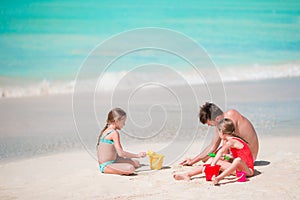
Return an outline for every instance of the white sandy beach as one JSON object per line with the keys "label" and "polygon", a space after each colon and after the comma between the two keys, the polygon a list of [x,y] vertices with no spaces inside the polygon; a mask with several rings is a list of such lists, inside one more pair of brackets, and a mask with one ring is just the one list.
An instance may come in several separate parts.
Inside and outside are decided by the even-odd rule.
{"label": "white sandy beach", "polygon": [[[122,176],[101,174],[95,158],[94,145],[96,135],[91,135],[92,142],[90,152],[86,151],[78,142],[71,111],[70,96],[51,96],[16,99],[4,99],[0,100],[1,114],[1,154],[3,159],[0,163],[0,199],[124,199],[252,199],[299,199],[300,193],[300,167],[299,145],[300,141],[298,120],[299,96],[297,85],[299,85],[299,78],[271,81],[264,81],[248,83],[230,84],[224,85],[227,92],[227,103],[245,114],[254,124],[258,133],[260,144],[260,148],[256,167],[256,176],[250,178],[244,183],[231,183],[214,186],[201,175],[190,181],[175,181],[171,175],[175,172],[182,172],[193,168],[178,166],[179,162],[186,157],[192,157],[198,154],[203,145],[203,140],[198,136],[190,148],[178,159],[173,163],[158,171],[149,170],[149,159],[142,159],[141,163],[146,165],[136,170],[136,176]],[[140,144],[124,143],[124,149],[135,152],[160,149],[158,147],[167,145],[168,139],[161,142],[150,141],[146,144]],[[197,115],[191,114],[190,119],[198,123]],[[176,152],[176,145],[168,150]],[[202,124],[199,133],[206,130]],[[173,116],[168,116],[176,119],[176,111]],[[184,135],[189,132],[183,129]],[[20,153],[24,158],[17,157]],[[85,138],[88,144],[89,138]],[[226,179],[222,183],[231,180]]]}
{"label": "white sandy beach", "polygon": [[[170,168],[166,167],[158,171],[154,171],[148,170],[149,166],[144,166],[136,171],[136,175],[132,176],[122,176],[101,174],[98,169],[97,162],[85,151],[72,152],[21,160],[0,165],[0,199],[199,199],[256,199],[298,199],[300,194],[299,186],[300,184],[300,157],[298,151],[298,147],[300,140],[300,136],[284,137],[269,137],[260,138],[261,146],[256,168],[256,176],[249,178],[247,182],[241,183],[230,183],[230,180],[224,180],[220,186],[214,186],[202,176],[197,177],[191,181],[175,181],[172,177],[172,173],[188,170],[193,167],[184,167],[178,166],[175,162]],[[197,153],[192,149],[186,154],[191,156]],[[144,164],[148,164],[146,160]]]}

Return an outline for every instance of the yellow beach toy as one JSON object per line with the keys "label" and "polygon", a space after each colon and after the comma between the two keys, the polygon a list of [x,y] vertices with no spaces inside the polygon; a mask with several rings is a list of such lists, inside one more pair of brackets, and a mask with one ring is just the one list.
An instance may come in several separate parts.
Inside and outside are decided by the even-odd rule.
{"label": "yellow beach toy", "polygon": [[147,153],[148,157],[149,155],[150,161],[150,169],[153,170],[160,170],[162,167],[164,156],[165,155],[158,154],[154,152],[149,150]]}

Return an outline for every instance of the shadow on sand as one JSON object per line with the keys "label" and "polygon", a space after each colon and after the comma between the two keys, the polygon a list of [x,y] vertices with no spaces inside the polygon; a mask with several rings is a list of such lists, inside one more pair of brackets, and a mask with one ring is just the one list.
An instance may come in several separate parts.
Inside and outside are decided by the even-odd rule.
{"label": "shadow on sand", "polygon": [[254,166],[266,166],[270,164],[272,162],[262,160],[260,161],[256,161],[254,162]]}
{"label": "shadow on sand", "polygon": [[[141,165],[136,171],[136,172],[140,172],[153,171],[158,171],[156,170],[152,170],[150,169],[150,165],[142,164]],[[169,166],[164,166],[159,170],[164,170],[172,168]]]}

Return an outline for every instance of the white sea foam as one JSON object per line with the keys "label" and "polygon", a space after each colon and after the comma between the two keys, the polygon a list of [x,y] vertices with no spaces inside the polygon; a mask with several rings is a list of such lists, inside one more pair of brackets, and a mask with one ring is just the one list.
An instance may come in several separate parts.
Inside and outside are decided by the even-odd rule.
{"label": "white sea foam", "polygon": [[[257,64],[252,66],[242,67],[237,66],[231,67],[218,68],[218,74],[216,75],[221,78],[214,78],[217,77],[213,74],[205,77],[201,77],[193,72],[182,72],[182,74],[185,78],[189,84],[193,85],[202,84],[206,82],[214,82],[218,81],[227,82],[252,81],[260,80],[275,79],[281,78],[300,77],[300,63],[294,62],[296,63],[290,63],[278,65],[259,65]],[[202,74],[210,74],[208,69],[204,69],[199,71],[201,72],[206,71]]]}
{"label": "white sea foam", "polygon": [[[53,81],[44,80],[37,83],[32,82],[24,84],[20,82],[16,81],[12,84],[4,78],[1,79],[0,94],[0,98],[15,98],[33,96],[51,95],[60,94],[68,94],[73,93],[74,89],[81,91],[94,91],[98,90],[107,91],[115,90],[116,88],[121,89],[125,89],[135,87],[137,87],[142,84],[147,84],[152,79],[159,84],[159,80],[162,80],[169,85],[174,85],[172,86],[187,84],[192,85],[203,84],[207,82],[214,82],[218,81],[229,82],[250,81],[294,77],[300,77],[300,64],[296,62],[292,63],[279,65],[255,65],[248,67],[230,67],[218,68],[219,78],[216,79],[214,74],[205,77],[198,74],[193,71],[177,71],[177,76],[157,72],[153,73],[138,73],[122,71],[120,72],[108,72],[96,80],[87,80]],[[209,74],[209,69],[200,70],[200,74]],[[151,86],[155,87],[155,83]]]}
{"label": "white sea foam", "polygon": [[224,82],[241,81],[261,80],[268,79],[286,78],[291,77],[299,77],[300,75],[300,63],[290,63],[286,64],[272,66],[270,65],[255,65],[248,67],[239,68],[237,67],[227,68],[219,70],[221,75]]}
{"label": "white sea foam", "polygon": [[22,85],[18,85],[14,84],[13,85],[5,84],[4,86],[0,86],[0,96],[3,98],[17,98],[22,97],[39,96],[48,95],[61,94],[65,94],[72,93],[73,91],[74,85],[74,81],[64,82],[52,82],[45,80],[42,81],[35,84],[31,82],[32,83],[26,83]]}

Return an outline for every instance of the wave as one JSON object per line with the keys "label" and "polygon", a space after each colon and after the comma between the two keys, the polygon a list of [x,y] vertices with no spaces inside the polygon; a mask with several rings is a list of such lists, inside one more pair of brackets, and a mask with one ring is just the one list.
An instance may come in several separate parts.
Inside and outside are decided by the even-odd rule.
{"label": "wave", "polygon": [[241,68],[237,67],[232,67],[220,70],[220,73],[224,82],[243,81],[261,80],[270,79],[286,78],[293,77],[299,77],[300,75],[300,62],[292,62],[294,63],[289,63],[273,65],[262,65],[256,64],[252,66],[244,67]]}
{"label": "wave", "polygon": [[[215,79],[213,73],[211,76],[201,77],[193,71],[178,71],[175,73],[179,76],[174,76],[164,73],[159,72],[151,73],[147,72],[134,74],[133,72],[128,72],[124,71],[118,72],[108,72],[102,77],[97,80],[87,80],[51,81],[45,80],[38,82],[31,81],[30,83],[24,83],[21,81],[10,81],[5,77],[0,78],[0,98],[15,98],[35,96],[40,96],[62,94],[72,94],[75,88],[81,91],[94,91],[97,89],[103,91],[110,91],[116,89],[126,89],[138,86],[142,84],[146,84],[153,79],[152,86],[155,86],[155,82],[160,83],[156,80],[163,80],[169,86],[179,86],[184,84],[193,85],[204,84],[207,82],[213,82],[220,81],[224,82],[255,81],[259,80],[272,79],[295,77],[300,77],[300,64],[298,61],[293,63],[289,63],[278,65],[256,65],[245,67],[228,67],[218,68],[219,76],[218,74],[219,79]],[[204,74],[209,73],[209,69],[203,69],[200,73],[207,70]]]}
{"label": "wave", "polygon": [[18,98],[22,97],[41,96],[49,95],[62,94],[69,94],[73,92],[74,87],[75,83],[74,81],[62,82],[63,81],[56,82],[52,82],[45,80],[42,81],[37,83],[26,83],[18,85],[15,84],[11,85],[6,83],[4,86],[0,86],[0,97],[3,98]]}

